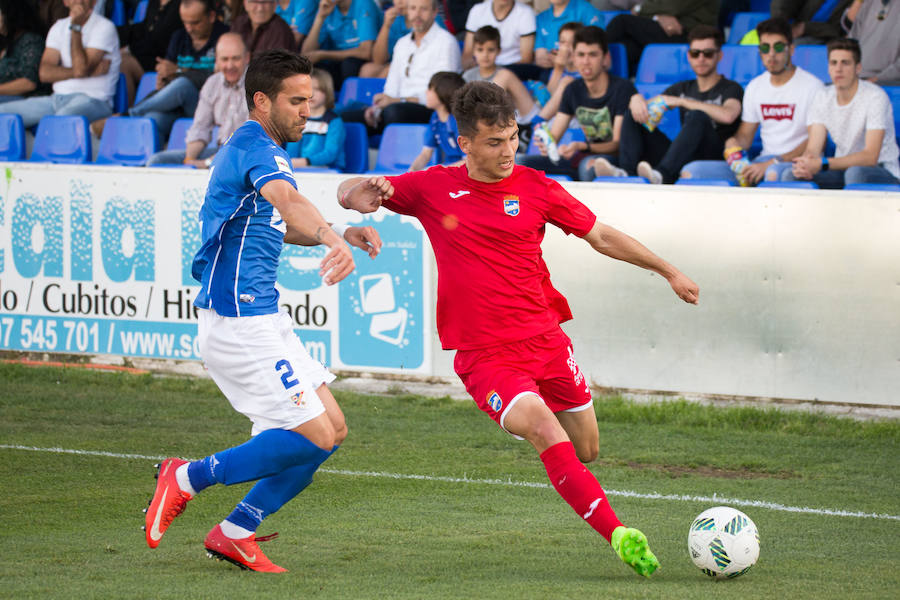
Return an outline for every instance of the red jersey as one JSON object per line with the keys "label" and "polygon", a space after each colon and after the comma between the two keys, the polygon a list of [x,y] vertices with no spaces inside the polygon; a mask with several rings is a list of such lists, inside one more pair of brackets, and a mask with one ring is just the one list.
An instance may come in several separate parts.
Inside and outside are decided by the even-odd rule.
{"label": "red jersey", "polygon": [[540,246],[548,222],[568,233],[584,237],[594,225],[596,217],[588,208],[565,191],[559,183],[530,168],[516,165],[510,177],[496,183],[486,183],[470,179],[465,165],[457,167],[436,166],[429,169],[388,178],[395,188],[394,196],[382,204],[391,211],[418,218],[428,235],[435,254],[438,269],[437,326],[443,349],[471,350],[526,339],[552,330],[572,317],[566,300],[551,284]]}

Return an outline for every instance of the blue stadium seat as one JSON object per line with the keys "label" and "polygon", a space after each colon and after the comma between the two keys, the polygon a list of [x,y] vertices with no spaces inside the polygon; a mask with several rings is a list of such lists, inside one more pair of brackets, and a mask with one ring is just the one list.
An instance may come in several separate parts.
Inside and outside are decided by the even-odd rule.
{"label": "blue stadium seat", "polygon": [[617,177],[609,176],[598,176],[594,178],[594,182],[621,183],[629,183],[648,184],[648,181],[642,177],[638,176]]}
{"label": "blue stadium seat", "polygon": [[763,181],[758,184],[757,187],[762,188],[789,188],[812,189],[819,189],[818,185],[812,181]]}
{"label": "blue stadium seat", "polygon": [[113,112],[121,114],[125,112],[128,108],[128,99],[126,78],[124,74],[120,73],[118,78],[113,100]]}
{"label": "blue stadium seat", "polygon": [[370,78],[348,77],[343,83],[338,96],[337,105],[338,113],[342,109],[350,108],[355,104],[359,104],[367,106],[371,105],[373,95],[383,92],[385,80],[384,78]]}
{"label": "blue stadium seat", "polygon": [[750,11],[754,12],[769,13],[770,9],[771,0],[750,0]]}
{"label": "blue stadium seat", "polygon": [[628,66],[626,50],[624,45],[620,43],[612,43],[608,46],[611,62],[609,72],[617,76],[628,79]]}
{"label": "blue stadium seat", "polygon": [[687,44],[648,44],[643,51],[638,66],[635,80],[635,84],[672,83],[696,77],[687,60]]}
{"label": "blue stadium seat", "polygon": [[90,163],[92,155],[91,136],[87,119],[83,116],[67,116],[49,115],[41,118],[36,131],[30,161],[39,162],[68,163]]}
{"label": "blue stadium seat", "polygon": [[900,192],[900,184],[888,184],[866,183],[860,183],[856,184],[849,184],[844,187],[845,190],[874,191],[879,191]]}
{"label": "blue stadium seat", "polygon": [[551,174],[546,176],[558,182],[569,182],[573,181],[572,177],[568,175],[555,174]]}
{"label": "blue stadium seat", "polygon": [[765,71],[757,46],[744,46],[727,44],[722,47],[722,58],[718,66],[719,74],[744,86],[752,79]]}
{"label": "blue stadium seat", "polygon": [[0,161],[21,161],[25,159],[26,150],[24,124],[21,116],[17,114],[0,113]]}
{"label": "blue stadium seat", "polygon": [[344,171],[348,173],[365,173],[368,169],[368,140],[366,128],[362,123],[345,122],[345,167]]}
{"label": "blue stadium seat", "polygon": [[124,0],[114,0],[112,10],[110,15],[110,19],[116,27],[127,25],[127,14]]}
{"label": "blue stadium seat", "polygon": [[[568,128],[563,134],[557,145],[566,144],[575,141],[585,141],[585,137],[581,127],[577,128]],[[539,155],[540,153],[533,135],[527,150],[527,154]]]}
{"label": "blue stadium seat", "polygon": [[[430,132],[430,127],[426,124],[408,124],[392,123],[385,128],[382,135],[373,172],[380,173],[401,173],[406,171],[421,151]],[[433,152],[428,167],[437,164],[437,152]]]}
{"label": "blue stadium seat", "polygon": [[796,65],[813,74],[827,84],[832,82],[828,73],[828,68],[827,47],[823,45],[799,45],[794,47],[794,52],[792,62]]}
{"label": "blue stadium seat", "polygon": [[887,94],[891,102],[892,106],[895,129],[895,135],[900,145],[900,86],[883,86],[882,88]]}
{"label": "blue stadium seat", "polygon": [[146,117],[124,117],[120,116],[107,119],[100,142],[96,164],[114,164],[128,166],[144,166],[151,155],[159,150],[159,144],[158,135],[154,121]]}
{"label": "blue stadium seat", "polygon": [[723,179],[685,178],[677,180],[676,185],[703,186],[718,186],[729,187],[734,185],[731,181]]}
{"label": "blue stadium seat", "polygon": [[135,9],[132,19],[132,23],[140,23],[145,19],[149,0],[140,0]]}
{"label": "blue stadium seat", "polygon": [[134,104],[137,104],[156,90],[156,79],[157,75],[155,71],[151,72],[145,72],[138,84],[135,95]]}
{"label": "blue stadium seat", "polygon": [[193,122],[192,118],[185,117],[176,119],[171,129],[166,150],[184,150],[186,147],[185,137],[188,130],[191,126]]}
{"label": "blue stadium seat", "polygon": [[600,28],[606,29],[610,21],[617,16],[623,14],[630,14],[630,11],[620,11],[614,10],[612,11],[599,11],[601,15],[601,22],[597,24]]}
{"label": "blue stadium seat", "polygon": [[758,23],[762,22],[770,17],[768,10],[765,12],[745,12],[735,13],[731,24],[731,28],[727,40],[727,44],[739,44],[745,34],[756,27]]}

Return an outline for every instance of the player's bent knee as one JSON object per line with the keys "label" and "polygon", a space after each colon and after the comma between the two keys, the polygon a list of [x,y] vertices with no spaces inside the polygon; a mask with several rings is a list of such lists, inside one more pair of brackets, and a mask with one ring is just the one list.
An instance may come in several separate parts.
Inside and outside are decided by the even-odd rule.
{"label": "player's bent knee", "polygon": [[576,457],[583,463],[589,463],[594,461],[598,458],[599,452],[599,443],[577,443],[575,445]]}

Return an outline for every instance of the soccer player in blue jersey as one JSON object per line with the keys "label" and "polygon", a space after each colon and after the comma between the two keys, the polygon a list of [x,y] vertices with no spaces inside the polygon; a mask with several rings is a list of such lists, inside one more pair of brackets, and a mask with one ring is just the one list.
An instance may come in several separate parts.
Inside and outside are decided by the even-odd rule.
{"label": "soccer player in blue jersey", "polygon": [[[192,274],[202,285],[196,299],[200,353],[210,374],[234,408],[252,420],[252,437],[248,442],[192,462],[169,457],[160,464],[157,485],[146,516],[146,543],[155,549],[168,527],[197,493],[212,485],[258,481],[230,515],[208,533],[204,544],[210,556],[225,559],[247,570],[282,573],[258,548],[255,532],[262,521],[310,485],[314,471],[334,452],[348,433],[343,414],[326,385],[335,377],[310,357],[293,330],[293,319],[278,307],[279,294],[274,285],[283,242],[305,245],[325,244],[329,249],[321,264],[322,279],[330,285],[346,277],[355,267],[348,242],[375,257],[381,248],[381,239],[372,227],[330,227],[312,203],[299,193],[288,154],[282,148],[284,143],[299,140],[310,111],[312,65],[304,56],[284,50],[269,50],[250,60],[244,84],[250,119],[234,133],[213,160],[206,196],[200,211],[202,244],[194,260]],[[388,197],[393,188],[382,176],[368,179],[357,194]]]}

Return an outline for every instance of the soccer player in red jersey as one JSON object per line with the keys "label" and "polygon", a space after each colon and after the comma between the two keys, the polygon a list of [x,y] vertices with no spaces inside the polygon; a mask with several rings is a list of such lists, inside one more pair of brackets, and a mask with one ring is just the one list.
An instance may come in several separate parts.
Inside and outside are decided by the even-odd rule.
{"label": "soccer player in red jersey", "polygon": [[384,192],[365,178],[347,179],[337,188],[340,205],[366,214],[382,205],[395,212],[416,217],[425,229],[434,249],[438,270],[437,328],[444,349],[457,349],[453,366],[478,406],[506,431],[533,444],[555,489],[587,523],[609,541],[617,554],[639,574],[649,576],[659,565],[642,532],[622,525],[608,503],[601,485],[582,463],[595,460],[599,451],[599,433],[588,384],[574,359],[572,343],[558,325],[572,318],[566,299],[551,284],[540,246],[548,222],[583,239],[599,252],[663,275],[679,298],[696,305],[700,290],[692,280],[634,239],[603,223],[584,205],[541,172],[513,163],[519,141],[514,107],[506,92],[490,82],[470,82],[456,94],[453,110],[459,129],[459,144],[466,156],[465,164],[457,167],[441,166],[387,178],[394,189]]}

